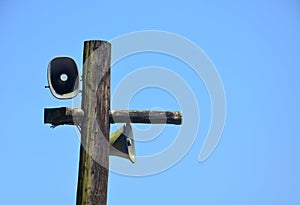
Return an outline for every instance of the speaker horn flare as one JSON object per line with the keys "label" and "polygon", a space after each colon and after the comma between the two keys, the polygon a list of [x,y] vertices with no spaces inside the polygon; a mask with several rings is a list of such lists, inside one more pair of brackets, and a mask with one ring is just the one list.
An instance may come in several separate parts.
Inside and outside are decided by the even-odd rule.
{"label": "speaker horn flare", "polygon": [[110,145],[111,143],[110,151],[110,155],[113,156],[117,156],[128,159],[133,163],[135,163],[136,162],[135,147],[131,125],[128,123],[110,135]]}

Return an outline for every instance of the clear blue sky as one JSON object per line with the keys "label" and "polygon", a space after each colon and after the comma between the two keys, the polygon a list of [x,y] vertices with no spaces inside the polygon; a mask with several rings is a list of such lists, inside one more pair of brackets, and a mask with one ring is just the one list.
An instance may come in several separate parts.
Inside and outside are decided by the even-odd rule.
{"label": "clear blue sky", "polygon": [[[300,188],[300,107],[300,70],[299,52],[300,44],[300,4],[297,0],[251,1],[193,1],[189,0],[180,2],[172,1],[84,1],[54,0],[46,2],[32,0],[24,1],[4,0],[0,4],[0,24],[1,28],[0,51],[1,78],[0,83],[1,142],[0,157],[0,192],[1,204],[14,205],[24,204],[63,205],[75,204],[79,147],[80,143],[73,127],[67,126],[50,129],[48,125],[43,125],[43,107],[71,106],[73,101],[63,101],[55,99],[44,87],[47,83],[46,72],[48,62],[55,56],[65,55],[72,56],[81,69],[83,41],[90,39],[100,39],[111,40],[125,33],[143,30],[159,30],[171,32],[182,36],[194,42],[206,52],[216,67],[223,82],[227,101],[227,119],[222,137],[214,153],[204,162],[198,162],[199,153],[209,128],[211,109],[209,96],[201,80],[184,69],[185,65],[164,55],[147,53],[128,57],[118,64],[112,71],[112,92],[123,77],[138,68],[148,66],[166,66],[188,82],[196,97],[201,115],[200,125],[197,138],[188,153],[176,165],[161,173],[149,176],[140,177],[124,176],[110,171],[108,205],[124,204],[176,204],[243,205],[250,204],[267,205],[300,204],[299,192]],[[130,108],[144,109],[158,107],[175,110],[180,108],[172,96],[165,91],[155,88],[148,88],[137,93],[132,100]],[[174,126],[167,126],[165,131],[158,138],[148,142],[137,142],[137,154],[157,153],[171,142],[179,128]],[[151,100],[150,96],[157,96],[156,100]],[[148,126],[135,126],[143,129]]]}

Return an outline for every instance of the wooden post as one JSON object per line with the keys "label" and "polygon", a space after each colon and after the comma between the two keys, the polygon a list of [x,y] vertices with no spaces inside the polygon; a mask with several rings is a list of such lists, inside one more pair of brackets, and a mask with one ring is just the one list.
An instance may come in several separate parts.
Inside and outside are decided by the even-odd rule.
{"label": "wooden post", "polygon": [[[171,124],[180,125],[182,122],[182,113],[178,111],[157,111],[145,110],[141,111],[137,110],[110,110],[110,123],[134,123],[155,124]],[[76,117],[74,121],[76,122]]]}
{"label": "wooden post", "polygon": [[110,99],[110,72],[111,50],[111,46],[109,42],[103,41],[94,40],[84,42],[84,49],[83,60],[84,64],[83,69],[82,109],[84,112],[84,119],[81,126],[81,141],[80,154],[79,171],[77,193],[77,205],[106,205],[107,199],[108,172],[109,162],[109,135],[110,125],[109,121]]}
{"label": "wooden post", "polygon": [[[109,120],[111,124],[116,123],[133,123],[156,124],[171,124],[178,125],[182,124],[182,112],[176,111],[164,111],[142,110],[110,110],[109,115]],[[80,126],[84,118],[84,114],[83,110],[76,108],[61,107],[59,108],[44,108],[44,124],[48,123],[52,125],[51,127],[55,127],[61,125],[76,125]]]}

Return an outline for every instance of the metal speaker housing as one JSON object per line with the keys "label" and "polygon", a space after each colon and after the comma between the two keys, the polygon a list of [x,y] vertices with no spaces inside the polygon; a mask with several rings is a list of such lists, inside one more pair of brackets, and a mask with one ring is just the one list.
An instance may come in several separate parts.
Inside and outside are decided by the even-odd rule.
{"label": "metal speaker housing", "polygon": [[135,145],[133,137],[132,126],[128,123],[110,135],[110,145],[111,143],[110,151],[110,155],[112,156],[116,156],[128,159],[133,163],[137,162],[136,161]]}
{"label": "metal speaker housing", "polygon": [[74,98],[79,92],[79,75],[76,63],[72,58],[68,57],[56,57],[51,60],[48,66],[48,72],[47,72],[49,87],[51,92],[53,96],[59,99],[67,99]]}

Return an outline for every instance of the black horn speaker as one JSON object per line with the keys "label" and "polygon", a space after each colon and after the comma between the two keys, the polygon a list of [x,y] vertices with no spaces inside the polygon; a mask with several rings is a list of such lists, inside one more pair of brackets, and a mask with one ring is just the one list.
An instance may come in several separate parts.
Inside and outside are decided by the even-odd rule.
{"label": "black horn speaker", "polygon": [[72,58],[68,57],[57,57],[53,59],[49,62],[48,69],[48,79],[49,87],[53,96],[59,99],[69,99],[74,97],[78,94],[79,90],[79,76],[77,66],[75,62]]}

